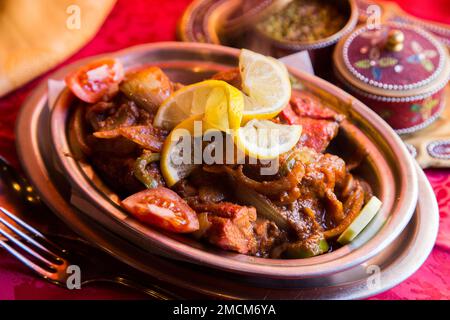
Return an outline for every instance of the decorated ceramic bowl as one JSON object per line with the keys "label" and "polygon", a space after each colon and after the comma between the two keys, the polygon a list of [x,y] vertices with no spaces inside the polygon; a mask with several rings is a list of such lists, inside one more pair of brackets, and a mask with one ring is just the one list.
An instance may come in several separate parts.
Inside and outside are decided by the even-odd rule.
{"label": "decorated ceramic bowl", "polygon": [[421,129],[432,123],[440,114],[445,105],[444,89],[450,75],[450,64],[447,49],[429,33],[417,27],[405,24],[395,23],[386,23],[375,29],[371,30],[366,26],[356,30],[338,43],[333,56],[335,73],[340,82],[354,95],[364,102],[383,118],[400,134],[412,133]]}

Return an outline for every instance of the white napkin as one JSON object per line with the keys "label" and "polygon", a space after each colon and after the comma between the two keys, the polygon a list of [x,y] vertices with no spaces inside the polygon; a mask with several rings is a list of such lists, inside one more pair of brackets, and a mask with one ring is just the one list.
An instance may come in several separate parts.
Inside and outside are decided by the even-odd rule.
{"label": "white napkin", "polygon": [[288,66],[308,73],[314,75],[314,71],[312,65],[309,55],[307,51],[301,51],[278,59],[286,65]]}

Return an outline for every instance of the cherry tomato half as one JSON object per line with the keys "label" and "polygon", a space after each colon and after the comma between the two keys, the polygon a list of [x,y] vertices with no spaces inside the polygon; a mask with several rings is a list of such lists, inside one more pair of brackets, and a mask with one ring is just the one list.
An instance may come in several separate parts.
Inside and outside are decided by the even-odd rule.
{"label": "cherry tomato half", "polygon": [[188,233],[193,232],[199,229],[199,223],[196,212],[179,196],[172,190],[162,187],[145,190],[132,195],[122,201],[124,208],[131,214],[144,223],[177,233]]}
{"label": "cherry tomato half", "polygon": [[116,59],[107,58],[95,61],[76,70],[68,75],[65,79],[66,84],[77,97],[82,100],[89,103],[94,103],[100,101],[104,95],[111,96],[117,92],[119,83],[124,79],[124,70],[122,64]]}

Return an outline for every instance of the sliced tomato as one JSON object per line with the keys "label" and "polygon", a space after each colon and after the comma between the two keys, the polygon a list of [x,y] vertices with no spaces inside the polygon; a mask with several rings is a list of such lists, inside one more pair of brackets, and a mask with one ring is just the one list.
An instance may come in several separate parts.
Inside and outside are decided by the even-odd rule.
{"label": "sliced tomato", "polygon": [[199,230],[199,223],[196,212],[179,196],[172,190],[162,187],[145,190],[132,195],[122,201],[124,208],[139,220],[146,224],[159,227],[166,230],[179,233],[189,233]]}
{"label": "sliced tomato", "polygon": [[118,92],[119,83],[124,79],[124,70],[121,62],[116,59],[107,58],[95,61],[78,69],[66,76],[65,80],[66,84],[77,97],[82,100],[89,103],[94,103],[100,101],[105,96],[111,96]]}

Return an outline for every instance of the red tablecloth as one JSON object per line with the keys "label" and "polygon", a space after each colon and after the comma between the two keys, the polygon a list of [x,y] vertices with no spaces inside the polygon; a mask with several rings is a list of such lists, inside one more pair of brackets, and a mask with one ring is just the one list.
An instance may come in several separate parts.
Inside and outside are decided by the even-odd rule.
{"label": "red tablecloth", "polygon": [[[64,64],[92,55],[113,51],[141,43],[174,40],[175,36],[176,24],[182,13],[191,0],[164,1],[156,0],[119,0],[112,12],[95,38],[76,54],[65,62]],[[450,170],[425,170],[437,196],[441,215],[438,241],[433,251],[423,266],[411,277],[396,287],[373,298],[376,299],[450,299]],[[73,291],[58,288],[35,277],[6,253],[0,250],[0,299],[92,299],[141,298],[139,294],[118,288],[96,287]],[[0,154],[18,166],[14,143],[14,124],[19,109],[24,99],[42,78],[40,78],[13,92],[0,100]],[[449,0],[396,0],[404,9],[418,16],[450,24],[448,9]]]}

